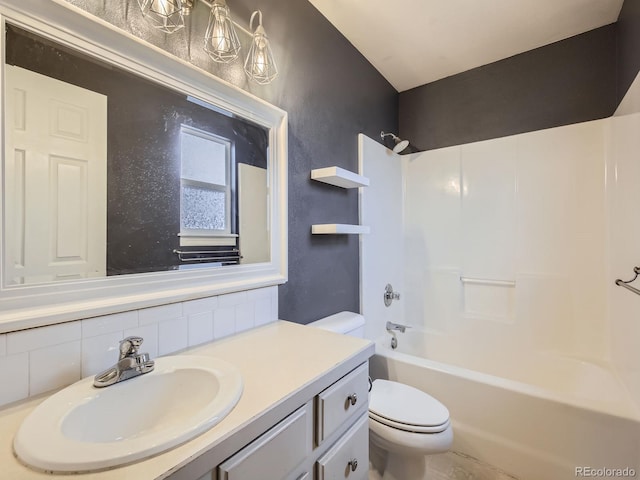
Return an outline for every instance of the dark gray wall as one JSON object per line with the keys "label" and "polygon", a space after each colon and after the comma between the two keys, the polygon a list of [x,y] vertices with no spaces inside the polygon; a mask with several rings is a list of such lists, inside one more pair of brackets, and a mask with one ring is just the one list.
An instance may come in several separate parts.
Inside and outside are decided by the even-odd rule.
{"label": "dark gray wall", "polygon": [[617,52],[618,67],[617,74],[617,104],[621,102],[630,86],[640,70],[640,1],[636,0],[625,0],[618,19],[617,26],[618,33]]}
{"label": "dark gray wall", "polygon": [[[357,236],[311,236],[312,223],[358,223],[357,191],[348,191],[310,181],[310,169],[336,165],[353,171],[357,170],[357,134],[361,132],[375,139],[381,130],[397,131],[398,93],[307,0],[274,0],[267,2],[256,0],[227,0],[236,21],[247,24],[252,11],[261,8],[264,18],[264,26],[271,41],[281,75],[270,86],[259,86],[247,83],[240,60],[231,65],[220,66],[210,61],[202,49],[202,40],[207,20],[205,5],[197,1],[190,30],[191,44],[184,32],[169,37],[146,26],[137,9],[137,2],[97,2],[93,0],[68,0],[73,4],[157,45],[288,111],[289,115],[289,282],[279,288],[280,318],[304,323],[341,310],[359,311],[359,240]],[[248,36],[242,35],[245,53]]]}
{"label": "dark gray wall", "polygon": [[[400,93],[399,114],[400,137],[409,139],[416,150],[425,150],[494,138],[607,117],[613,114],[618,104],[616,92],[616,23],[567,39]],[[636,11],[638,2],[634,0]]]}
{"label": "dark gray wall", "polygon": [[357,52],[353,46],[306,1],[280,1],[269,3],[269,11],[285,22],[274,34],[281,39],[276,43],[287,47],[279,49],[287,63],[278,91],[271,99],[289,112],[289,282],[279,288],[280,318],[304,323],[341,310],[359,311],[359,237],[355,235],[310,235],[311,225],[315,223],[358,223],[358,190],[345,190],[310,180],[310,169],[336,165],[357,172],[357,135],[360,131],[372,138],[378,138],[381,130],[397,131],[398,96],[395,89]]}

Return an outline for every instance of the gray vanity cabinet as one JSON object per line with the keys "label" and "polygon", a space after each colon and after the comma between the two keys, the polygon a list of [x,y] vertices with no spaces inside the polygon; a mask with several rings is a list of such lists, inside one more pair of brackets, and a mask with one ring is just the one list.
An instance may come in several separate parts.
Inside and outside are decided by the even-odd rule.
{"label": "gray vanity cabinet", "polygon": [[200,480],[364,480],[368,478],[368,364],[364,363],[316,395],[307,402],[222,463],[218,468]]}

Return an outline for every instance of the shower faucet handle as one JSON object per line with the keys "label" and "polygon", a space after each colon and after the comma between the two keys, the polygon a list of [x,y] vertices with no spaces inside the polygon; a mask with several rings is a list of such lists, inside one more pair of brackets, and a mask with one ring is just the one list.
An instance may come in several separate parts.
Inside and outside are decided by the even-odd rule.
{"label": "shower faucet handle", "polygon": [[385,306],[389,307],[392,304],[393,300],[398,300],[400,299],[400,295],[398,292],[394,292],[393,288],[391,284],[387,284],[385,288],[384,295],[384,302]]}

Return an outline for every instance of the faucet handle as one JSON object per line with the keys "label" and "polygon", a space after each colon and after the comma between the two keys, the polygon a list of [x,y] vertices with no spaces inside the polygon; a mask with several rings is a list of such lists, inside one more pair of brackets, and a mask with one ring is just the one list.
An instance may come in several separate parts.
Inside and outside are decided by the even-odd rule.
{"label": "faucet handle", "polygon": [[144,341],[142,337],[134,336],[129,336],[122,340],[119,347],[120,353],[120,359],[129,356],[137,355],[139,347]]}
{"label": "faucet handle", "polygon": [[385,288],[384,295],[384,302],[385,306],[389,307],[391,304],[393,300],[398,300],[400,299],[400,295],[398,292],[394,292],[393,288],[391,284],[387,284]]}

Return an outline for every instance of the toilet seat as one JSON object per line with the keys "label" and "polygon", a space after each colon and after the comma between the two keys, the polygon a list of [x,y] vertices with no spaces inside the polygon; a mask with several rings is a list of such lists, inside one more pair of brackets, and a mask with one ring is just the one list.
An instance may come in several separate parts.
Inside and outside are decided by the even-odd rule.
{"label": "toilet seat", "polygon": [[439,433],[445,431],[450,425],[448,409],[437,400],[429,395],[413,387],[393,381],[379,379],[374,381],[370,392],[369,413],[370,419],[392,428],[413,433]]}
{"label": "toilet seat", "polygon": [[439,433],[447,429],[451,422],[448,420],[443,424],[435,426],[423,426],[407,424],[395,421],[381,417],[372,412],[369,412],[369,416],[370,420],[378,422],[383,425],[399,430],[407,432],[416,433],[432,434]]}

